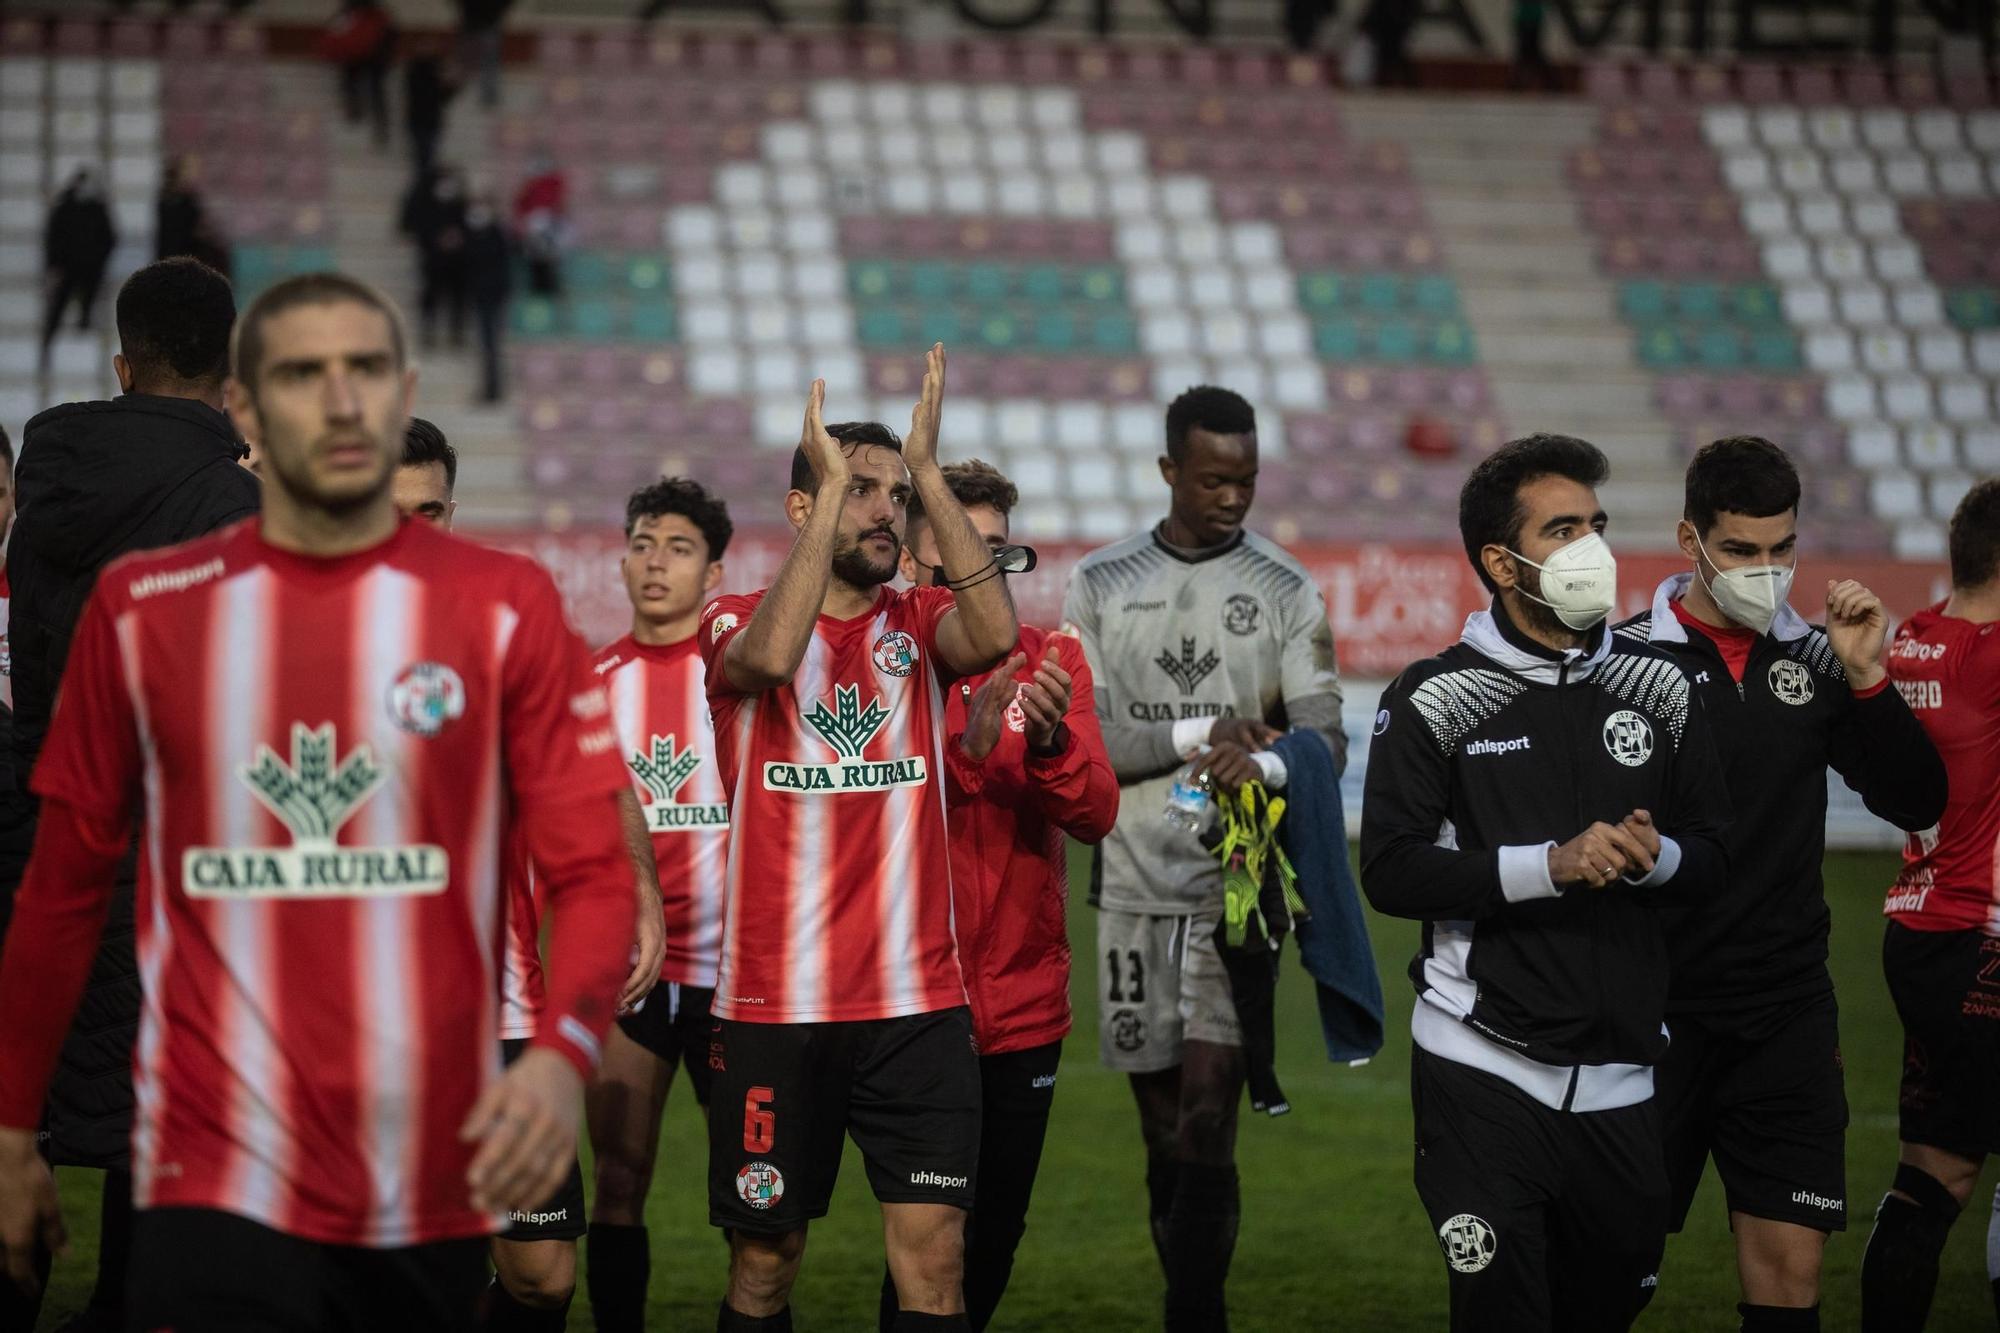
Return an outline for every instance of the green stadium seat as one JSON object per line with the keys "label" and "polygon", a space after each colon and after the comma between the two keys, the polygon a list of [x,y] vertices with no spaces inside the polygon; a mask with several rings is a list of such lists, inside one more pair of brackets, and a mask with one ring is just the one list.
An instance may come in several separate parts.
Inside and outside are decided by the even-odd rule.
{"label": "green stadium seat", "polygon": [[1720,284],[1704,281],[1688,281],[1680,284],[1675,294],[1675,303],[1682,318],[1698,323],[1709,323],[1721,320],[1724,315],[1724,294]]}
{"label": "green stadium seat", "polygon": [[1309,311],[1329,311],[1341,308],[1347,299],[1346,283],[1340,274],[1329,272],[1318,272],[1302,275],[1299,280],[1299,293],[1301,304]]}
{"label": "green stadium seat", "polygon": [[546,297],[527,296],[516,300],[513,305],[511,321],[513,332],[519,336],[530,339],[559,336],[561,323],[556,304]]}
{"label": "green stadium seat", "polygon": [[635,340],[651,343],[671,342],[677,340],[677,323],[675,307],[671,300],[645,299],[634,303],[630,311],[628,327],[630,335]]}
{"label": "green stadium seat", "polygon": [[878,261],[859,261],[849,265],[849,287],[851,295],[858,299],[867,300],[888,299],[897,294],[898,276],[895,264]]}
{"label": "green stadium seat", "polygon": [[1618,297],[1619,312],[1628,320],[1638,323],[1650,323],[1664,318],[1668,312],[1668,298],[1665,285],[1657,281],[1640,279],[1626,281],[1620,285]]}
{"label": "green stadium seat", "polygon": [[1100,354],[1115,355],[1129,355],[1137,350],[1136,321],[1130,314],[1122,312],[1098,314],[1091,322],[1093,349]]}
{"label": "green stadium seat", "polygon": [[613,270],[611,262],[602,254],[586,251],[577,251],[565,257],[562,264],[565,287],[571,295],[592,296],[606,292],[612,286]]}
{"label": "green stadium seat", "polygon": [[1731,294],[1731,304],[1736,320],[1748,324],[1783,322],[1782,306],[1778,290],[1772,284],[1752,282],[1736,285]]}
{"label": "green stadium seat", "polygon": [[1724,325],[1711,325],[1701,328],[1695,339],[1695,357],[1704,368],[1719,371],[1729,371],[1743,368],[1747,359],[1743,336],[1737,329]]}
{"label": "green stadium seat", "polygon": [[1057,265],[1036,264],[1027,266],[1020,274],[1020,291],[1025,300],[1038,304],[1055,304],[1065,299],[1069,290],[1069,278],[1064,269]]}
{"label": "green stadium seat", "polygon": [[957,293],[958,283],[957,266],[934,261],[926,261],[911,265],[907,272],[908,294],[920,302],[950,300]]}
{"label": "green stadium seat", "polygon": [[1402,281],[1395,275],[1386,273],[1372,273],[1362,277],[1358,286],[1359,305],[1365,311],[1376,314],[1390,314],[1402,308],[1404,294]]}
{"label": "green stadium seat", "polygon": [[[988,312],[982,317],[975,315],[972,321],[976,329],[976,338],[981,346],[994,351],[1011,351],[1017,349],[1021,342],[1023,334],[1021,321],[1010,312]],[[927,335],[925,342],[935,341]]]}
{"label": "green stadium seat", "polygon": [[915,347],[927,347],[941,341],[948,346],[965,338],[968,327],[957,310],[946,305],[922,310],[915,321],[917,337],[912,341]]}
{"label": "green stadium seat", "polygon": [[1382,321],[1373,329],[1372,346],[1375,358],[1386,363],[1410,363],[1418,360],[1424,344],[1424,339],[1417,325],[1409,319],[1396,318]]}
{"label": "green stadium seat", "polygon": [[1688,360],[1688,348],[1677,330],[1668,325],[1654,325],[1641,330],[1638,342],[1638,355],[1642,366],[1656,370],[1676,369],[1686,365]]}
{"label": "green stadium seat", "polygon": [[1425,350],[1428,359],[1437,363],[1449,365],[1466,365],[1476,360],[1476,344],[1470,327],[1461,320],[1447,319],[1436,324],[1430,331]]}
{"label": "green stadium seat", "polygon": [[1984,287],[1964,287],[1950,291],[1946,297],[1947,312],[1953,322],[1969,330],[1977,330],[2000,325],[2000,300],[1993,289]]}
{"label": "green stadium seat", "polygon": [[962,271],[963,292],[971,302],[992,303],[1003,301],[1009,297],[1012,285],[1012,277],[1007,268],[999,264],[982,262],[969,265]]}
{"label": "green stadium seat", "polygon": [[338,268],[331,248],[324,246],[294,246],[287,250],[287,272],[291,274],[332,271]]}
{"label": "green stadium seat", "polygon": [[608,299],[572,296],[570,300],[570,331],[579,338],[601,340],[617,337],[621,323],[616,305]]}
{"label": "green stadium seat", "polygon": [[624,274],[627,287],[635,293],[671,292],[670,270],[664,257],[652,255],[639,255],[631,258],[626,265]]}
{"label": "green stadium seat", "polygon": [[907,324],[902,311],[892,306],[874,305],[861,308],[857,316],[857,340],[864,348],[900,348],[910,342]]}
{"label": "green stadium seat", "polygon": [[1051,354],[1068,353],[1076,348],[1078,339],[1077,322],[1070,310],[1055,309],[1036,312],[1032,321],[1032,338],[1036,352]]}
{"label": "green stadium seat", "polygon": [[1411,303],[1419,312],[1432,316],[1456,316],[1460,310],[1459,298],[1455,283],[1450,277],[1438,274],[1429,274],[1414,278],[1411,289]]}
{"label": "green stadium seat", "polygon": [[1791,372],[1801,369],[1802,360],[1797,337],[1789,328],[1782,327],[1753,329],[1749,336],[1749,357],[1757,368],[1764,371]]}
{"label": "green stadium seat", "polygon": [[1125,291],[1123,270],[1115,266],[1105,265],[1096,265],[1083,268],[1077,276],[1076,291],[1083,299],[1097,303],[1122,302],[1125,298]]}
{"label": "green stadium seat", "polygon": [[1320,319],[1315,328],[1315,343],[1318,354],[1322,359],[1339,362],[1350,362],[1362,359],[1362,331],[1358,321],[1343,315]]}

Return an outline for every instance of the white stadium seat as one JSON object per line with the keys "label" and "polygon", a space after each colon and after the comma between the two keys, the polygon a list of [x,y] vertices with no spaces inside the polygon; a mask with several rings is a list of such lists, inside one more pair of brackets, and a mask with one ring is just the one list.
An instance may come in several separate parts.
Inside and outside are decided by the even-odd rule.
{"label": "white stadium seat", "polygon": [[1871,507],[1877,515],[1892,521],[1920,517],[1924,512],[1924,499],[1921,486],[1914,476],[1901,471],[1887,471],[1873,475],[1869,484]]}
{"label": "white stadium seat", "polygon": [[1919,369],[1929,374],[1938,375],[1966,372],[1968,365],[1964,335],[1955,329],[1937,328],[1922,333],[1917,339],[1917,362]]}
{"label": "white stadium seat", "polygon": [[1189,273],[1187,283],[1189,303],[1197,308],[1206,310],[1231,309],[1241,305],[1241,293],[1232,270],[1219,269],[1195,269]]}
{"label": "white stadium seat", "polygon": [[1861,129],[1863,141],[1873,149],[1887,150],[1905,147],[1911,142],[1906,112],[1892,107],[1876,107],[1861,112]]}
{"label": "white stadium seat", "polygon": [[1811,278],[1816,272],[1811,247],[1797,239],[1785,238],[1765,242],[1763,249],[1765,270],[1773,277],[1786,282]]}
{"label": "white stadium seat", "polygon": [[1074,128],[1081,123],[1080,95],[1075,89],[1060,87],[1044,87],[1031,90],[1029,101],[1029,117],[1033,124],[1042,130]]}
{"label": "white stadium seat", "polygon": [[1961,445],[1965,466],[1985,476],[2000,473],[2000,426],[1986,424],[1968,426],[1962,433]]}
{"label": "white stadium seat", "polygon": [[1176,261],[1188,268],[1222,265],[1225,259],[1225,236],[1222,228],[1202,216],[1178,222],[1173,231],[1173,250]]}
{"label": "white stadium seat", "polygon": [[1913,243],[1902,239],[1887,239],[1872,242],[1869,247],[1872,269],[1879,278],[1889,283],[1899,283],[1920,279],[1923,274],[1921,254]]}
{"label": "white stadium seat", "polygon": [[1702,126],[1707,141],[1718,150],[1725,151],[1749,145],[1752,141],[1752,126],[1749,113],[1744,107],[1733,105],[1719,105],[1706,108],[1702,114]]}
{"label": "white stadium seat", "polygon": [[1821,194],[1801,197],[1797,205],[1798,227],[1808,236],[1822,238],[1848,234],[1849,228],[1845,209],[1840,199],[1832,195]]}
{"label": "white stadium seat", "polygon": [[1991,376],[2000,376],[2000,329],[1985,329],[1972,334],[1972,359],[1974,367],[1981,373]]}
{"label": "white stadium seat", "polygon": [[1902,438],[1903,454],[1910,466],[1926,472],[1936,472],[1954,467],[1957,461],[1956,434],[1951,428],[1933,423],[1927,423],[1905,429]]}
{"label": "white stadium seat", "polygon": [[1940,473],[1929,477],[1927,485],[1929,511],[1932,517],[1942,522],[1948,520],[1973,484],[1973,478],[1961,472],[1952,471]]}
{"label": "white stadium seat", "polygon": [[1845,282],[1836,290],[1841,321],[1851,327],[1864,328],[1888,323],[1888,308],[1886,294],[1880,285],[1871,281]]}
{"label": "white stadium seat", "polygon": [[1851,422],[1875,419],[1881,415],[1875,381],[1868,376],[1847,374],[1830,377],[1825,384],[1825,400],[1828,413],[1837,420]]}
{"label": "white stadium seat", "polygon": [[1852,149],[1860,141],[1856,112],[1846,108],[1826,107],[1814,109],[1807,117],[1809,135],[1812,143],[1824,151]]}
{"label": "white stadium seat", "polygon": [[1176,309],[1160,308],[1140,319],[1138,331],[1140,346],[1147,355],[1154,357],[1191,355],[1195,350],[1195,322],[1187,315]]}
{"label": "white stadium seat", "polygon": [[1849,460],[1854,466],[1871,471],[1878,471],[1898,466],[1900,462],[1896,430],[1881,422],[1861,422],[1851,426],[1848,435],[1847,448]]}
{"label": "white stadium seat", "polygon": [[1826,178],[1824,164],[1817,153],[1808,148],[1787,149],[1777,156],[1777,174],[1779,182],[1786,190],[1794,194],[1825,189]]}
{"label": "white stadium seat", "polygon": [[[1824,283],[1807,279],[1786,282],[1782,290],[1781,303],[1787,318],[1792,324],[1804,328],[1830,323],[1833,319],[1833,301],[1831,289]],[[1811,267],[1808,255],[1806,266]],[[1799,246],[1802,253],[1805,247]]]}
{"label": "white stadium seat", "polygon": [[1243,273],[1245,305],[1269,318],[1296,311],[1294,285],[1289,270],[1273,265],[1245,266]]}
{"label": "white stadium seat", "polygon": [[817,367],[808,370],[804,359],[797,350],[789,347],[757,348],[750,356],[748,363],[752,392],[766,396],[782,395],[788,387],[796,393],[796,386],[817,373]]}
{"label": "white stadium seat", "polygon": [[1803,356],[1806,366],[1815,373],[1827,374],[1851,371],[1857,366],[1853,337],[1845,328],[1820,327],[1807,332],[1803,344]]}
{"label": "white stadium seat", "polygon": [[1885,154],[1883,161],[1883,177],[1887,189],[1892,195],[1905,196],[1927,195],[1933,191],[1934,183],[1928,159],[1920,154],[1906,150]]}
{"label": "white stadium seat", "polygon": [[1828,172],[1833,187],[1846,195],[1880,188],[1881,173],[1875,158],[1866,152],[1837,150],[1829,153]]}
{"label": "white stadium seat", "polygon": [[[1107,413],[1104,404],[1092,401],[1071,401],[1057,404],[1053,412],[1053,439],[1060,449],[1071,454],[1089,453],[1101,457],[1097,452],[1104,448],[1108,429]],[[1104,467],[1108,475],[1111,465],[1107,459]]]}
{"label": "white stadium seat", "polygon": [[1880,383],[1883,412],[1888,419],[1901,423],[1913,423],[1933,420],[1937,414],[1931,382],[1918,375],[1891,375],[1883,377]]}
{"label": "white stadium seat", "polygon": [[1761,107],[1756,114],[1757,135],[1761,142],[1772,149],[1783,150],[1803,146],[1806,141],[1806,128],[1803,114],[1797,108],[1786,106]]}
{"label": "white stadium seat", "polygon": [[1740,194],[1770,190],[1773,185],[1773,175],[1769,158],[1761,151],[1753,147],[1730,152],[1724,160],[1724,175],[1731,188]]}
{"label": "white stadium seat", "polygon": [[[1010,447],[1011,478],[1024,498],[1047,499],[1059,497],[1063,494],[1061,471],[1055,455],[1037,447],[1038,438]],[[1000,410],[1001,421],[1007,420],[1009,405],[1003,405]],[[1040,404],[1034,404],[1035,419],[1040,419],[1042,413]]]}
{"label": "white stadium seat", "polygon": [[1311,328],[1304,316],[1294,311],[1259,315],[1256,324],[1256,349],[1268,360],[1274,362],[1312,357],[1313,349]]}
{"label": "white stadium seat", "polygon": [[1769,239],[1793,236],[1798,229],[1793,220],[1790,202],[1784,195],[1775,193],[1759,193],[1742,196],[1741,210],[1744,227],[1754,236]]}
{"label": "white stadium seat", "polygon": [[1947,552],[1946,530],[1939,524],[1925,521],[1911,521],[1900,524],[1892,534],[1892,553],[1900,559],[1936,562],[1943,559]]}
{"label": "white stadium seat", "polygon": [[1890,328],[1878,328],[1870,331],[1861,338],[1861,359],[1864,369],[1877,374],[1900,373],[1910,370],[1911,356],[1908,338],[1901,330]]}
{"label": "white stadium seat", "polygon": [[[1210,308],[1202,318],[1200,325],[1202,350],[1207,355],[1215,357],[1242,357],[1252,350],[1252,331],[1249,320],[1234,307],[1226,305],[1222,308]],[[1211,275],[1196,275],[1195,283]]]}
{"label": "white stadium seat", "polygon": [[1914,137],[1917,145],[1934,153],[1963,146],[1964,140],[1959,114],[1953,110],[1938,108],[1918,112],[1913,118]]}
{"label": "white stadium seat", "polygon": [[1994,418],[1993,399],[1988,384],[1982,379],[1964,375],[1943,377],[1939,382],[1939,410],[1944,420],[1958,423],[1973,424],[1990,421]]}
{"label": "white stadium seat", "polygon": [[1119,452],[1144,458],[1153,456],[1162,444],[1162,426],[1159,413],[1148,404],[1120,403],[1110,409],[1109,438]]}
{"label": "white stadium seat", "polygon": [[973,131],[961,125],[932,126],[927,142],[930,160],[938,167],[947,170],[970,170],[981,164],[980,141]]}

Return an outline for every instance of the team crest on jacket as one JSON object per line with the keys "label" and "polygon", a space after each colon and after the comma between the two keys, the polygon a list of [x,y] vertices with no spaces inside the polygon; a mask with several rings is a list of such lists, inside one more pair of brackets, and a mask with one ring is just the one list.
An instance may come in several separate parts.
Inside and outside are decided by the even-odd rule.
{"label": "team crest on jacket", "polygon": [[1768,672],[1767,679],[1772,694],[1785,704],[1797,706],[1805,704],[1813,698],[1814,690],[1810,670],[1803,664],[1789,658],[1783,658],[1774,662]]}
{"label": "team crest on jacket", "polygon": [[1468,1274],[1480,1272],[1492,1262],[1497,1252],[1497,1237],[1492,1227],[1483,1219],[1475,1215],[1462,1213],[1449,1218],[1438,1232],[1441,1247],[1449,1265],[1455,1271]]}
{"label": "team crest on jacket", "polygon": [[811,710],[801,713],[802,719],[838,757],[838,762],[827,764],[803,764],[780,761],[765,762],[762,780],[767,790],[812,793],[878,791],[924,784],[928,774],[922,755],[874,762],[863,758],[865,749],[892,716],[878,693],[863,708],[858,684],[836,686],[831,709],[825,699],[816,700]]}
{"label": "team crest on jacket", "polygon": [[651,736],[650,752],[633,752],[626,761],[629,769],[643,786],[649,802],[644,810],[648,831],[657,833],[729,826],[729,809],[726,803],[680,803],[677,794],[699,768],[704,758],[691,748],[675,751],[675,736]]}
{"label": "team crest on jacket", "polygon": [[873,646],[873,659],[878,670],[895,677],[908,677],[915,669],[918,658],[917,646],[912,636],[902,630],[891,630],[878,638]]}
{"label": "team crest on jacket", "polygon": [[740,1199],[751,1208],[760,1211],[768,1210],[780,1203],[785,1187],[781,1172],[772,1164],[760,1160],[747,1163],[739,1171],[736,1178],[736,1187]]}
{"label": "team crest on jacket", "polygon": [[1643,766],[1651,756],[1654,742],[1651,725],[1639,714],[1629,710],[1618,710],[1607,717],[1603,730],[1604,745],[1611,756],[1621,764],[1631,767]]}
{"label": "team crest on jacket", "polygon": [[339,898],[435,894],[443,891],[448,881],[448,853],[434,845],[359,847],[338,844],[338,833],[387,777],[365,742],[340,759],[332,723],[313,728],[294,721],[291,730],[289,762],[261,744],[252,763],[238,767],[237,776],[292,834],[292,845],[278,848],[188,847],[182,856],[183,889],[193,898]]}
{"label": "team crest on jacket", "polygon": [[391,717],[403,730],[425,738],[435,737],[450,723],[463,715],[466,705],[466,692],[461,676],[448,665],[426,661],[407,666],[390,685],[387,702]]}

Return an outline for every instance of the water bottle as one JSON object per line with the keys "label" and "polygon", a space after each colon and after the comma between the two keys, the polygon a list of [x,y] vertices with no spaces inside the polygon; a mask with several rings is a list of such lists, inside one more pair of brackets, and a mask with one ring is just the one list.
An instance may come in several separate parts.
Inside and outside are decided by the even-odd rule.
{"label": "water bottle", "polygon": [[1213,783],[1203,768],[1206,755],[1198,755],[1182,766],[1175,774],[1169,789],[1163,817],[1174,828],[1199,836],[1214,818],[1214,808],[1212,799]]}

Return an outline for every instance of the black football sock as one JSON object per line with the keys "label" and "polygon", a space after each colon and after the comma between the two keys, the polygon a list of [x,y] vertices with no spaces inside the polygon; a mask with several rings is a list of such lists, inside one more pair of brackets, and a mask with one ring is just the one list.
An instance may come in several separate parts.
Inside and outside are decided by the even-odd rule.
{"label": "black football sock", "polygon": [[113,1322],[106,1327],[116,1327],[122,1322],[127,1274],[129,1268],[133,1221],[132,1178],[128,1171],[106,1170],[100,1208],[99,1261],[95,1286],[88,1305],[89,1313],[111,1317]]}
{"label": "black football sock", "polygon": [[1740,1333],[1820,1333],[1819,1309],[1817,1305],[1807,1308],[1763,1306],[1740,1302],[1737,1309],[1741,1318]]}
{"label": "black football sock", "polygon": [[971,1326],[965,1313],[946,1314],[921,1313],[912,1311],[898,1310],[893,1327],[893,1333],[970,1333]]}
{"label": "black football sock", "polygon": [[1179,1176],[1179,1164],[1174,1158],[1148,1155],[1146,1180],[1149,1197],[1149,1220],[1152,1238],[1164,1272],[1167,1268],[1167,1221],[1171,1210]]}
{"label": "black football sock", "polygon": [[730,1307],[725,1299],[720,1306],[716,1328],[718,1333],[792,1333],[792,1320],[789,1304],[774,1315],[760,1317],[743,1314]]}
{"label": "black football sock", "polygon": [[1862,1327],[1865,1333],[1916,1333],[1923,1328],[1935,1293],[1940,1256],[1960,1207],[1943,1185],[1923,1171],[1905,1164],[1898,1167],[1893,1188],[1910,1198],[1886,1194],[1876,1212],[1876,1224],[1868,1240],[1862,1267]]}
{"label": "black football sock", "polygon": [[892,1275],[885,1265],[878,1309],[878,1333],[893,1333],[896,1318],[900,1309]]}
{"label": "black football sock", "polygon": [[650,1272],[649,1234],[644,1226],[590,1223],[586,1243],[588,1293],[596,1328],[602,1333],[641,1333],[645,1326],[646,1295]]}
{"label": "black football sock", "polygon": [[543,1307],[530,1306],[514,1298],[496,1277],[489,1290],[484,1325],[488,1333],[563,1333],[573,1295],[557,1306]]}
{"label": "black football sock", "polygon": [[1184,1162],[1179,1165],[1179,1182],[1167,1222],[1165,1254],[1167,1277],[1165,1327],[1168,1333],[1221,1333],[1228,1328],[1224,1292],[1240,1219],[1240,1194],[1236,1167]]}

